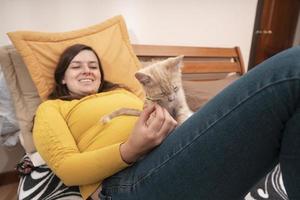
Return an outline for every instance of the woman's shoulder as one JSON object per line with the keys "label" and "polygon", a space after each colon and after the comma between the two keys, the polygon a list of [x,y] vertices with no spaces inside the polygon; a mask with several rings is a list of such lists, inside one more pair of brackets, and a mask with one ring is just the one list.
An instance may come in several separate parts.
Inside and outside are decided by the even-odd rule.
{"label": "woman's shoulder", "polygon": [[56,99],[54,100],[47,100],[43,102],[39,105],[39,108],[54,107],[60,105],[63,101],[64,100]]}
{"label": "woman's shoulder", "polygon": [[60,111],[62,107],[67,107],[65,106],[69,107],[67,106],[73,101],[69,101],[58,99],[54,99],[56,100],[47,100],[41,103],[38,107],[37,111],[46,111],[55,110]]}

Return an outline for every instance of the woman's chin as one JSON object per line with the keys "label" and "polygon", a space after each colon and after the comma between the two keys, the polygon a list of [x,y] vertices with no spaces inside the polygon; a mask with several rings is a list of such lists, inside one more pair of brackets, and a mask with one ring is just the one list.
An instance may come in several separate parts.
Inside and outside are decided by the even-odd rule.
{"label": "woman's chin", "polygon": [[88,90],[90,91],[86,91],[82,94],[85,96],[92,95],[92,94],[96,94],[98,92],[95,90]]}

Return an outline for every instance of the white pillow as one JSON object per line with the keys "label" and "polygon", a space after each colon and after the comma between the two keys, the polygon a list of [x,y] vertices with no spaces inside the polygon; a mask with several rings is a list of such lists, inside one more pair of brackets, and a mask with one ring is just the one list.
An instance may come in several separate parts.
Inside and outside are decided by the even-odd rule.
{"label": "white pillow", "polygon": [[13,146],[17,144],[18,140],[19,129],[18,122],[16,118],[15,111],[10,94],[10,93],[5,80],[4,73],[3,75],[1,64],[0,66],[0,89],[1,93],[0,98],[0,141],[3,145],[8,146]]}

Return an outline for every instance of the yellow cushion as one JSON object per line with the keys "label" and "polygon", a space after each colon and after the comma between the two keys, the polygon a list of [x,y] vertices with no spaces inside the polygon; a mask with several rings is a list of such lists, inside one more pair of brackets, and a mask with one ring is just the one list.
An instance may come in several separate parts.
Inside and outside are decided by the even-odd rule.
{"label": "yellow cushion", "polygon": [[143,91],[139,83],[134,77],[134,73],[140,68],[140,64],[131,46],[126,26],[122,16],[116,16],[110,19],[109,19],[104,22],[84,29],[67,32],[56,33],[52,33],[25,31],[10,32],[8,35],[17,49],[20,53],[28,69],[34,83],[42,100],[46,100],[53,88],[54,84],[53,74],[60,55],[69,46],[78,43],[89,45],[97,52],[101,60],[106,80],[126,86],[139,97],[143,98]]}

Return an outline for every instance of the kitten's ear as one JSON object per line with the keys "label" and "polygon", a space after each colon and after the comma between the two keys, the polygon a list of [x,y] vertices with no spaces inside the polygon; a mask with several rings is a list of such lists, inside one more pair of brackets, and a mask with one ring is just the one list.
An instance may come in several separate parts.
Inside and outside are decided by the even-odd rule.
{"label": "kitten's ear", "polygon": [[136,72],[135,75],[136,79],[143,85],[146,85],[150,83],[151,82],[151,78],[150,76],[145,74],[145,73],[140,72]]}
{"label": "kitten's ear", "polygon": [[183,59],[184,55],[182,55],[172,58],[170,58],[168,68],[171,70],[176,70],[181,69],[181,68],[183,65]]}

